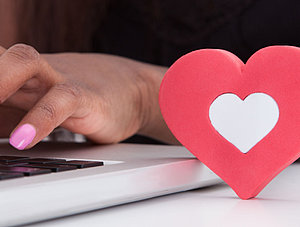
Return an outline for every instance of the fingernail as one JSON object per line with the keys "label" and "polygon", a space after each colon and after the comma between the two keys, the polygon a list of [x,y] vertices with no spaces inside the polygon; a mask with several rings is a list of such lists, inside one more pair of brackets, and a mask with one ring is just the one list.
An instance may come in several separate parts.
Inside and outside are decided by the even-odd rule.
{"label": "fingernail", "polygon": [[11,145],[19,150],[23,150],[26,146],[30,144],[34,138],[36,134],[36,130],[35,129],[32,125],[28,124],[24,124],[14,131],[9,140],[9,141]]}

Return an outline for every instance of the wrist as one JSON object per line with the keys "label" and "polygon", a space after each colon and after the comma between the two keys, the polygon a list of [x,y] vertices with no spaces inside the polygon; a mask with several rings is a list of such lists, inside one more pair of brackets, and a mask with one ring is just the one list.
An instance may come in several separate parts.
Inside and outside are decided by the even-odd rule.
{"label": "wrist", "polygon": [[140,72],[144,79],[146,88],[143,96],[141,112],[142,123],[140,128],[138,134],[156,139],[166,143],[173,144],[180,144],[168,128],[166,124],[160,111],[159,102],[159,91],[160,85],[166,71],[167,71],[167,67],[148,65],[150,67],[146,67]]}

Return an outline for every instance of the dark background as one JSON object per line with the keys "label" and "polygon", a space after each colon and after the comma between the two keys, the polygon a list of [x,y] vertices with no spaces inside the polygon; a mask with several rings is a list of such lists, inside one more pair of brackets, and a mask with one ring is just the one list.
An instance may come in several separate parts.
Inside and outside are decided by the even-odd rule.
{"label": "dark background", "polygon": [[231,51],[245,61],[256,51],[263,47],[271,45],[290,45],[299,46],[300,38],[300,0],[186,0],[182,1],[170,0],[147,0],[143,1],[135,0],[87,0],[83,1],[59,0],[23,0],[19,6],[20,36],[19,41],[35,46],[40,52],[60,52],[64,51],[101,52],[119,55],[155,64],[169,66],[178,58],[184,54],[196,49],[205,48],[221,48]]}

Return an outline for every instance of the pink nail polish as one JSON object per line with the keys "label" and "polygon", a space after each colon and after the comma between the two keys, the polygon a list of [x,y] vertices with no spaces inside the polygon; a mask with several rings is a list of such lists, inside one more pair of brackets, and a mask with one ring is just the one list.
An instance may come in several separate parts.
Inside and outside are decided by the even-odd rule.
{"label": "pink nail polish", "polygon": [[34,138],[36,134],[36,131],[34,127],[30,124],[24,124],[14,131],[9,140],[9,141],[11,145],[19,150],[23,150],[26,146],[30,144]]}

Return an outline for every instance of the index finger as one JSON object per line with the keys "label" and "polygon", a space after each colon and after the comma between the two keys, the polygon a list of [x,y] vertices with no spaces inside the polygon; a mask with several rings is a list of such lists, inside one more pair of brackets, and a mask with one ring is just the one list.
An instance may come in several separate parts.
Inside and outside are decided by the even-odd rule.
{"label": "index finger", "polygon": [[22,87],[28,80],[35,76],[39,77],[42,82],[47,86],[51,86],[55,81],[58,77],[57,73],[44,61],[41,59],[40,55],[33,47],[23,44],[16,44],[4,52],[0,57],[0,104],[4,102],[9,97]]}
{"label": "index finger", "polygon": [[6,50],[4,47],[0,46],[0,55],[2,55]]}

